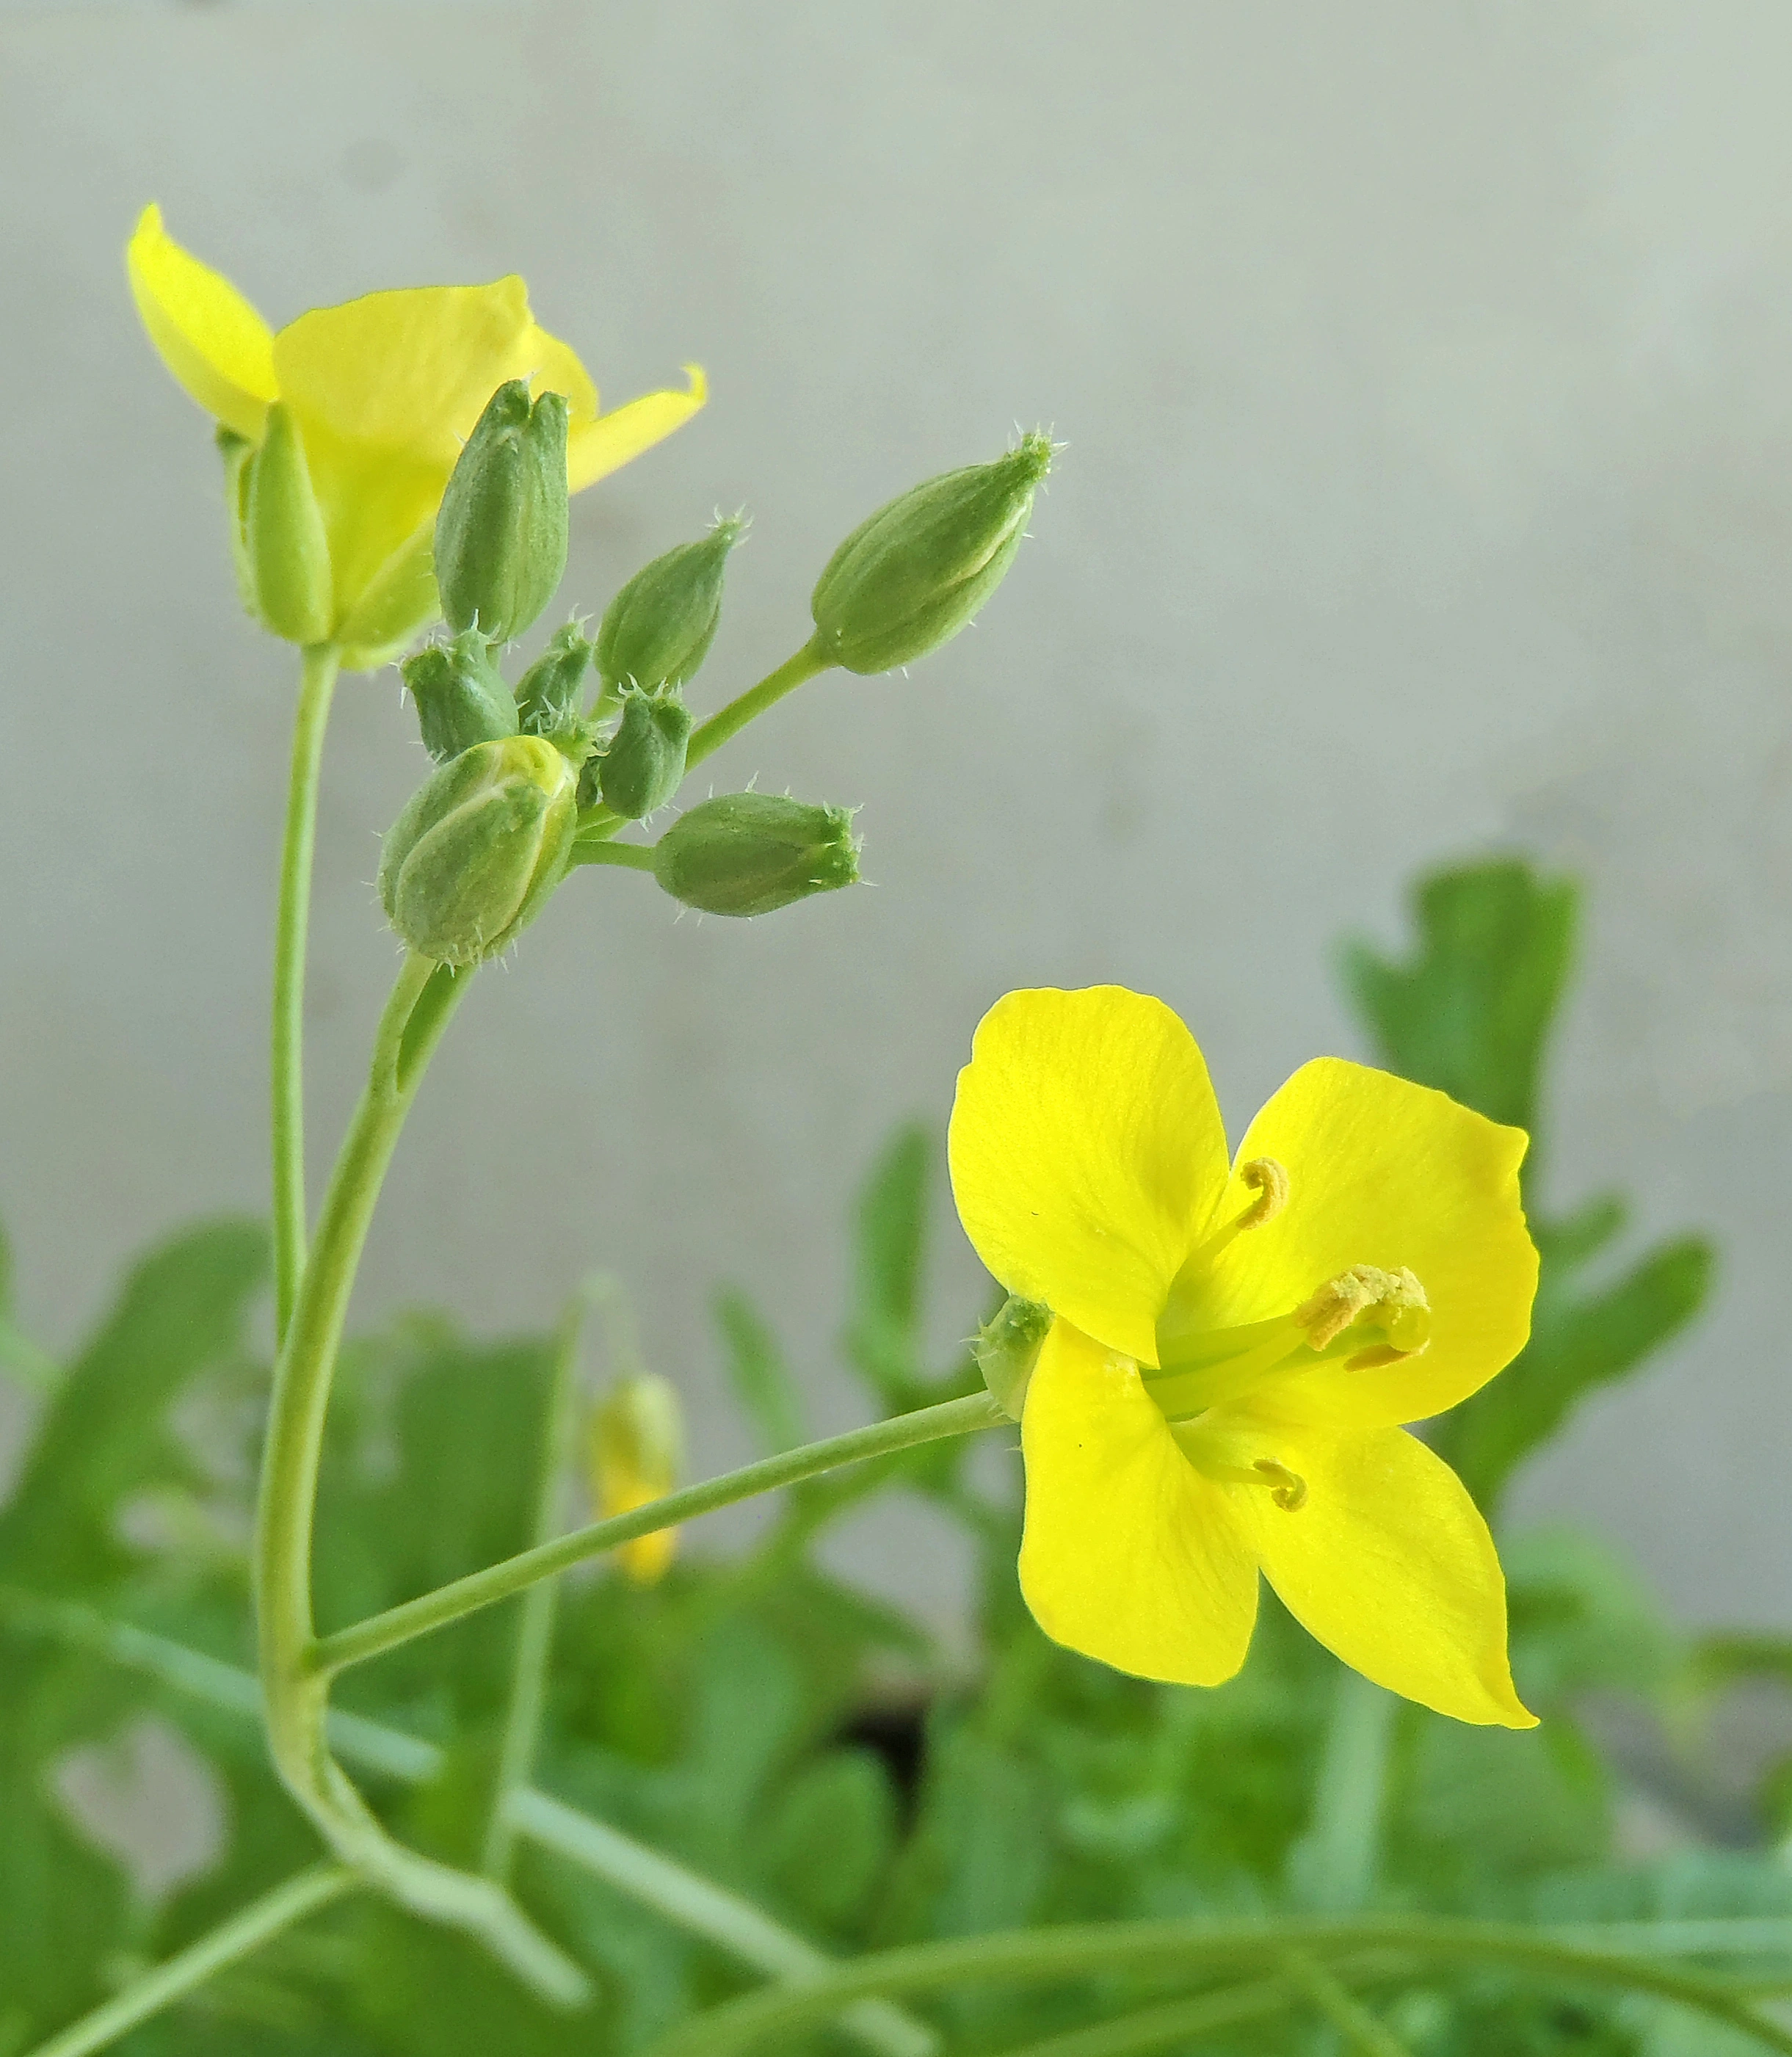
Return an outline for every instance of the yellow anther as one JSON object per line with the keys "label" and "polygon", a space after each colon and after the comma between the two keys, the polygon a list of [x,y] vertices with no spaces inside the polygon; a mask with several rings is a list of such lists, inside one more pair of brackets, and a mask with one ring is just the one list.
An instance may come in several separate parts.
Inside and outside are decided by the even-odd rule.
{"label": "yellow anther", "polygon": [[1259,1198],[1235,1223],[1240,1231],[1260,1227],[1275,1218],[1287,1204],[1290,1189],[1289,1175],[1282,1163],[1271,1157],[1251,1159],[1241,1166],[1239,1175],[1243,1183],[1256,1191]]}
{"label": "yellow anther", "polygon": [[[1294,1314],[1293,1321],[1308,1331],[1308,1342],[1314,1350],[1324,1350],[1345,1330],[1371,1310],[1384,1309],[1385,1343],[1362,1352],[1363,1366],[1419,1353],[1427,1346],[1429,1330],[1429,1305],[1419,1280],[1404,1266],[1390,1271],[1370,1265],[1357,1265],[1326,1283]],[[1393,1352],[1390,1357],[1378,1354],[1383,1347]]]}
{"label": "yellow anther", "polygon": [[1309,1494],[1306,1482],[1302,1476],[1273,1460],[1257,1459],[1252,1468],[1272,1485],[1271,1497],[1278,1506],[1290,1512],[1297,1511],[1304,1504]]}

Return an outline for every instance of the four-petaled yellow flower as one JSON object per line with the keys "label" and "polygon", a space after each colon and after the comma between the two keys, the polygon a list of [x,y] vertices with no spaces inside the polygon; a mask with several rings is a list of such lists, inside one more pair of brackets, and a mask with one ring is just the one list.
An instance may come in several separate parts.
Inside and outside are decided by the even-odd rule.
{"label": "four-petaled yellow flower", "polygon": [[1468,1722],[1531,1726],[1509,1675],[1503,1577],[1487,1527],[1454,1473],[1401,1425],[1435,1416],[1477,1390],[1524,1346],[1538,1266],[1520,1203],[1517,1171],[1528,1139],[1426,1088],[1334,1057],[1303,1065],[1258,1114],[1233,1162],[1203,1059],[1189,1031],[1161,1002],[1116,988],[1010,993],[985,1016],[959,1082],[950,1136],[952,1180],[963,1225],[986,1266],[1011,1293],[1049,1307],[1053,1318],[1021,1404],[1027,1499],[1020,1576],[1030,1610],[1053,1639],[1132,1674],[1184,1683],[1215,1685],[1239,1669],[1254,1627],[1260,1569],[1293,1613],[1343,1660],[1382,1686]]}
{"label": "four-petaled yellow flower", "polygon": [[576,493],[668,435],[704,404],[703,375],[688,366],[689,392],[657,391],[601,415],[597,390],[574,352],[533,322],[523,280],[513,275],[486,286],[389,290],[303,315],[276,333],[231,283],[193,257],[165,232],[157,206],[145,208],[128,249],[129,280],[145,327],[175,378],[223,426],[254,445],[261,442],[271,403],[283,402],[298,430],[323,523],[335,593],[330,637],[369,659],[411,635],[434,612],[429,553],[434,517],[460,448],[497,386],[515,378],[564,394],[569,404],[568,485]]}

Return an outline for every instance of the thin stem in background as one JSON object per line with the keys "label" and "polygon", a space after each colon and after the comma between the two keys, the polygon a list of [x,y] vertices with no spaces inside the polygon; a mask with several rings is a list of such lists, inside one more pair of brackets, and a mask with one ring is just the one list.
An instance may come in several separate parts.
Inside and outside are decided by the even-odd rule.
{"label": "thin stem in background", "polygon": [[[509,1882],[516,1830],[511,1796],[529,1785],[538,1742],[559,1592],[558,1581],[545,1580],[530,1587],[523,1597],[517,1626],[511,1683],[481,1864],[482,1872],[502,1885]],[[593,1295],[589,1284],[575,1293],[564,1310],[555,1343],[549,1392],[544,1406],[532,1540],[537,1546],[551,1540],[561,1528],[565,1476],[573,1429],[580,1341]]]}
{"label": "thin stem in background", "polygon": [[1411,2057],[1408,2049],[1366,2008],[1332,1972],[1302,1952],[1290,1952],[1285,1960],[1291,1978],[1346,2043],[1362,2057]]}
{"label": "thin stem in background", "polygon": [[1290,1887],[1298,1904],[1314,1913],[1346,1914],[1365,1906],[1371,1897],[1379,1867],[1381,1836],[1389,1755],[1400,1703],[1394,1695],[1340,1663],[1314,1791],[1313,1813],[1307,1830],[1289,1856]]}
{"label": "thin stem in background", "polygon": [[[828,1969],[832,1960],[822,1951],[780,1924],[752,1902],[620,1831],[531,1786],[513,1791],[506,1809],[519,1835],[658,1913],[676,1928],[723,1951],[752,1971],[783,1980],[800,1980]],[[263,1710],[262,1690],[253,1674],[132,1624],[115,1621],[80,1603],[52,1600],[0,1587],[0,1622],[92,1653],[157,1680],[202,1703],[260,1726]],[[331,1710],[327,1720],[327,1740],[345,1760],[367,1772],[411,1785],[426,1784],[441,1775],[445,1753],[435,1744],[360,1715]],[[841,2025],[878,2057],[931,2057],[937,2040],[924,2026],[883,2001],[859,2001],[842,2011]]]}
{"label": "thin stem in background", "polygon": [[111,1999],[26,2054],[25,2057],[89,2057],[193,1991],[220,1971],[249,1955],[283,1931],[353,1890],[358,1882],[352,1872],[339,1865],[325,1864],[310,1868],[268,1893],[164,1963],[134,1978]]}
{"label": "thin stem in background", "polygon": [[532,1584],[640,1536],[830,1470],[939,1440],[995,1427],[1012,1427],[1010,1418],[985,1392],[912,1412],[769,1457],[645,1504],[628,1512],[570,1532],[318,1641],[304,1659],[313,1675],[327,1676],[459,1619],[470,1612],[513,1596]]}
{"label": "thin stem in background", "polygon": [[322,753],[342,653],[327,643],[304,649],[292,741],[276,918],[272,1022],[272,1160],[276,1341],[284,1339],[305,1262],[307,1239],[303,1075],[303,1011],[307,933]]}
{"label": "thin stem in background", "polygon": [[1792,2032],[1763,2015],[1718,1980],[1604,1950],[1575,1948],[1521,1925],[1412,1916],[1344,1917],[1290,1916],[1251,1920],[1146,1920],[1049,1927],[914,1944],[866,1954],[797,1988],[762,1991],[721,2005],[668,2032],[652,2048],[652,2057],[738,2057],[751,2050],[787,2047],[798,2035],[861,1997],[935,1992],[967,1984],[1061,1984],[1085,1977],[1276,1967],[1292,1948],[1328,1957],[1340,1952],[1398,1952],[1414,1960],[1497,1964],[1573,1985],[1634,1992],[1679,2004],[1739,2031],[1766,2049],[1792,2057]]}

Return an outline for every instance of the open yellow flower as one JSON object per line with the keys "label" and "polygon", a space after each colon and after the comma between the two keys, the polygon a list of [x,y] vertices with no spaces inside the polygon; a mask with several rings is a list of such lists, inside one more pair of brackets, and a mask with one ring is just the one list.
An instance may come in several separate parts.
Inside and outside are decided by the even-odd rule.
{"label": "open yellow flower", "polygon": [[1053,1312],[1021,1412],[1028,1491],[1020,1577],[1030,1610],[1053,1639],[1130,1673],[1181,1683],[1218,1684],[1243,1663],[1255,1623],[1259,1569],[1306,1628],[1345,1661],[1386,1688],[1469,1722],[1531,1726],[1509,1675],[1504,1580],[1488,1528],[1454,1473],[1401,1425],[1434,1416],[1469,1396],[1512,1359],[1526,1340],[1538,1264],[1521,1210],[1516,1173],[1528,1139],[1424,1087],[1334,1057],[1303,1065],[1260,1112],[1232,1162],[1203,1057],[1183,1022],[1156,1000],[1116,988],[1010,993],[985,1016],[959,1082],[950,1130],[951,1177],[961,1219],[981,1258],[1008,1290]]}
{"label": "open yellow flower", "polygon": [[513,275],[482,287],[387,290],[304,315],[276,333],[232,284],[171,239],[153,204],[145,209],[127,251],[130,283],[144,325],[176,379],[223,426],[254,445],[262,440],[270,404],[282,402],[296,424],[323,518],[334,584],[333,640],[371,652],[406,640],[435,610],[428,549],[435,514],[461,446],[496,387],[518,377],[565,394],[569,404],[568,485],[575,492],[605,476],[679,427],[704,403],[705,383],[697,367],[686,367],[690,390],[652,392],[605,415],[594,386],[573,351],[533,322],[523,280]]}

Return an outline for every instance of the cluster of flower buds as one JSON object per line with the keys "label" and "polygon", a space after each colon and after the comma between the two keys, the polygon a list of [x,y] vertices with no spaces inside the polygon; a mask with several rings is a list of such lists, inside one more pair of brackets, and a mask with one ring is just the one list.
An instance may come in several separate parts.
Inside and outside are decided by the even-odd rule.
{"label": "cluster of flower buds", "polygon": [[[402,667],[427,747],[439,767],[386,838],[379,883],[389,918],[412,949],[454,966],[475,965],[514,939],[581,854],[581,823],[599,841],[666,807],[685,777],[694,729],[684,696],[716,636],[728,561],[746,527],[739,514],[654,560],[620,588],[589,640],[575,620],[557,631],[513,690],[499,668],[498,646],[530,627],[554,596],[566,555],[565,404],[515,380],[497,389],[465,447],[443,497],[435,530],[435,575],[451,639],[417,653]],[[815,632],[795,663],[803,676],[833,666],[870,674],[924,656],[965,627],[1013,561],[1053,449],[1033,434],[1001,458],[926,482],[871,516],[835,552],[811,597]],[[660,887],[684,906],[716,914],[751,918],[857,882],[859,847],[848,810],[749,791],[716,796],[686,811],[651,848],[651,870]],[[303,535],[295,529],[279,592],[247,551],[241,571],[262,597],[297,623],[305,609]],[[252,513],[264,478],[285,478],[303,454],[283,445],[271,419],[268,435],[243,462],[240,496]]]}

